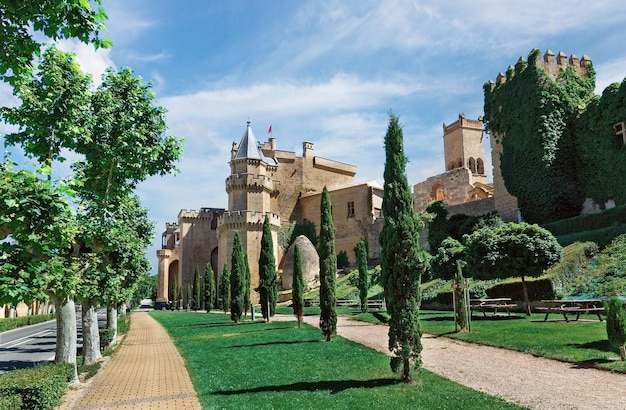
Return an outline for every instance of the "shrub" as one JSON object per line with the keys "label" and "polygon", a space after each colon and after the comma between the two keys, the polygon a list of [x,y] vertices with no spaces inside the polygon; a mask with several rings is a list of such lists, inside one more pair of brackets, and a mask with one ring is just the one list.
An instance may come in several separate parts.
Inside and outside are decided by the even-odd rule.
{"label": "shrub", "polygon": [[620,299],[613,297],[605,304],[606,314],[607,312],[606,325],[607,333],[609,342],[614,346],[619,348],[621,360],[626,360],[625,343],[626,345],[626,312],[623,307],[623,303]]}
{"label": "shrub", "polygon": [[341,269],[345,268],[349,266],[349,258],[346,251],[344,250],[343,250],[338,253],[337,258],[337,269]]}
{"label": "shrub", "polygon": [[[501,283],[486,290],[487,295],[491,298],[502,297],[509,297],[515,301],[519,301],[524,300],[523,289],[521,281]],[[527,280],[526,283],[528,292],[529,300],[555,299],[555,294],[551,281],[547,279],[540,279],[538,280]]]}
{"label": "shrub", "polygon": [[0,397],[0,410],[20,410],[22,403],[21,396],[17,394],[12,395]]}
{"label": "shrub", "polygon": [[32,410],[43,409],[53,409],[59,404],[61,399],[68,388],[68,382],[71,381],[74,375],[74,365],[66,363],[60,363],[11,371],[0,375],[0,397],[10,397],[16,395],[20,396],[21,404],[21,408]]}
{"label": "shrub", "polygon": [[110,345],[113,340],[113,337],[115,333],[114,329],[104,328],[99,328],[100,342],[100,349],[101,351],[105,349],[106,347]]}

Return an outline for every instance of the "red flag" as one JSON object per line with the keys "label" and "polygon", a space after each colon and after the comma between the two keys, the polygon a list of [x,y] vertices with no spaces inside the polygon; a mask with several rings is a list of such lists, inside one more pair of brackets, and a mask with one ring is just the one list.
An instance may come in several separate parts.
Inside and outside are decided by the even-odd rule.
{"label": "red flag", "polygon": [[268,129],[268,134],[271,134],[272,132],[272,125],[270,125]]}

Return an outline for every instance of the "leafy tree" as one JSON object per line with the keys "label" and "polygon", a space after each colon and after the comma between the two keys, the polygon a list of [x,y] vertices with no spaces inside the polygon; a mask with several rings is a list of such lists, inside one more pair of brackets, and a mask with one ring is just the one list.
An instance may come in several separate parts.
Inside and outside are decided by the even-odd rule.
{"label": "leafy tree", "polygon": [[233,250],[231,258],[230,289],[230,304],[231,320],[238,324],[240,320],[245,308],[244,302],[246,290],[245,291],[246,282],[246,256],[244,252],[240,236],[238,231],[234,231]]}
{"label": "leafy tree", "polygon": [[[42,34],[54,40],[76,38],[85,43],[92,43],[96,47],[107,47],[111,46],[110,39],[99,39],[99,31],[105,30],[104,23],[107,17],[103,8],[99,7],[103,0],[95,0],[91,3],[86,1],[76,0],[69,0],[61,2],[54,0],[40,0],[35,2],[27,2],[3,1],[0,7],[0,43],[3,51],[0,55],[0,79],[4,79],[13,84],[30,73],[34,59],[39,55],[41,45],[38,40]],[[98,5],[97,9],[92,9],[92,5]]]}
{"label": "leafy tree", "polygon": [[158,277],[155,275],[151,275],[144,272],[139,278],[133,290],[133,293],[131,298],[131,302],[133,306],[140,306],[142,299],[150,299],[154,302],[156,300],[157,288],[157,283]]}
{"label": "leafy tree", "polygon": [[322,194],[320,207],[321,211],[319,244],[320,268],[320,306],[321,310],[320,321],[320,328],[326,338],[326,341],[330,341],[332,335],[336,334],[337,319],[336,308],[336,295],[335,282],[337,267],[337,257],[335,251],[335,229],[333,223],[330,196],[326,187],[324,187]]}
{"label": "leafy tree", "polygon": [[619,348],[620,352],[620,357],[622,361],[626,360],[626,312],[623,306],[624,302],[616,297],[611,297],[605,304],[605,308],[607,316],[606,321],[606,328],[609,342],[614,346]]}
{"label": "leafy tree", "polygon": [[349,258],[347,253],[344,249],[338,253],[337,258],[337,269],[341,269],[345,268],[349,266]]}
{"label": "leafy tree", "polygon": [[361,308],[361,312],[367,312],[368,307],[367,304],[367,297],[369,286],[369,273],[367,263],[367,251],[366,244],[364,240],[360,240],[357,244],[355,248],[355,253],[357,261],[359,275],[358,278],[357,286],[359,293]]}
{"label": "leafy tree", "polygon": [[278,295],[278,278],[273,248],[273,242],[269,218],[266,214],[264,221],[261,242],[261,248],[259,260],[259,286],[257,290],[260,295],[260,300],[262,315],[268,322],[270,317],[274,316]]}
{"label": "leafy tree", "polygon": [[6,135],[5,140],[8,145],[20,145],[28,157],[37,159],[39,163],[51,166],[53,160],[64,161],[62,149],[75,150],[79,140],[89,136],[89,88],[91,84],[91,77],[81,71],[72,54],[60,51],[52,45],[44,52],[40,66],[32,75],[19,82],[14,89],[14,94],[22,101],[20,106],[8,108],[1,108],[0,113],[6,122],[19,127],[18,131]]}
{"label": "leafy tree", "polygon": [[413,209],[413,198],[405,173],[406,158],[403,147],[403,134],[397,117],[390,113],[388,129],[384,139],[386,155],[384,174],[384,193],[382,209],[384,217],[383,227],[379,239],[381,247],[380,258],[387,308],[390,315],[389,326],[389,348],[392,354],[390,365],[394,372],[402,371],[401,380],[408,383],[411,379],[411,363],[417,368],[421,363],[421,332],[419,322],[419,309],[421,298],[420,286],[421,276],[428,264],[428,255],[419,247],[419,233],[424,225]]}
{"label": "leafy tree", "polygon": [[198,267],[196,266],[194,273],[193,284],[192,294],[193,298],[193,310],[197,310],[202,308],[202,294],[201,279]]}
{"label": "leafy tree", "polygon": [[303,318],[303,313],[304,301],[303,296],[305,285],[304,281],[303,266],[302,256],[297,243],[294,248],[294,270],[293,274],[292,297],[293,312],[297,319],[298,323],[298,327],[300,329]]}
{"label": "leafy tree", "polygon": [[71,210],[63,193],[67,189],[48,178],[50,171],[50,167],[42,167],[36,172],[28,170],[13,170],[14,163],[8,160],[0,165],[0,190],[3,196],[0,205],[0,304],[16,304],[20,301],[29,301],[45,293],[49,294],[55,306],[57,317],[57,339],[55,361],[76,364],[76,326],[75,299],[80,275],[73,262],[68,256],[72,254],[72,242],[76,232],[76,225]]}
{"label": "leafy tree", "polygon": [[215,305],[216,294],[215,277],[210,261],[205,265],[205,271],[203,277],[203,295],[204,307],[207,312],[210,312]]}
{"label": "leafy tree", "polygon": [[445,280],[449,280],[454,279],[457,274],[457,270],[456,261],[463,261],[465,257],[465,246],[458,241],[450,237],[448,237],[442,241],[436,253],[430,261],[430,265],[433,278],[437,278]]}
{"label": "leafy tree", "polygon": [[542,275],[544,270],[559,262],[562,256],[562,248],[552,234],[545,229],[538,226],[525,223],[507,223],[495,228],[481,228],[470,235],[466,236],[466,252],[469,271],[475,279],[502,279],[512,277],[521,277],[527,314],[530,315],[530,304],[525,277],[537,277]]}
{"label": "leafy tree", "polygon": [[225,314],[229,309],[231,300],[230,297],[231,293],[230,288],[230,274],[228,268],[228,266],[225,262],[222,274],[219,280],[219,294],[220,304],[219,306]]}

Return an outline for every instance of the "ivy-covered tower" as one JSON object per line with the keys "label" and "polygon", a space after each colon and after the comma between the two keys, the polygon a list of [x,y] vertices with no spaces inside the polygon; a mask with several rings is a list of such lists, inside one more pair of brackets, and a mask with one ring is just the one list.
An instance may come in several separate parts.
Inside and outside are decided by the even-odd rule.
{"label": "ivy-covered tower", "polygon": [[[278,247],[277,234],[281,221],[277,211],[278,182],[274,178],[277,168],[277,162],[272,158],[266,157],[256,139],[249,122],[239,144],[233,143],[230,164],[231,171],[230,175],[226,180],[226,189],[228,196],[228,211],[221,216],[218,222],[219,256],[219,261],[230,261],[232,255],[234,234],[235,230],[239,231],[244,251],[247,256],[251,274],[251,303],[258,303],[259,295],[253,290],[259,286],[259,274],[258,263],[264,218],[267,213],[269,218],[275,251]],[[219,265],[219,276],[221,276],[223,265]]]}
{"label": "ivy-covered tower", "polygon": [[536,48],[529,55],[527,61],[520,57],[516,65],[508,68],[505,75],[499,74],[495,82],[491,81],[485,84],[485,125],[491,136],[492,158],[494,178],[494,203],[502,218],[508,221],[522,219],[532,223],[543,223],[578,215],[581,211],[584,199],[577,176],[577,161],[575,145],[574,122],[593,97],[595,75],[590,59],[585,55],[580,60],[574,55],[567,57],[562,51],[556,56],[550,49],[541,58],[541,52]]}

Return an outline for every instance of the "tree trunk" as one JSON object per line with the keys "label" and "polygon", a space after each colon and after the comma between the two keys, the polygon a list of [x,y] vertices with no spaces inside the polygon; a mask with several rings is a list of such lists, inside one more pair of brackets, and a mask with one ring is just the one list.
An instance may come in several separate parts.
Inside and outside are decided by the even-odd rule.
{"label": "tree trunk", "polygon": [[73,299],[69,298],[65,298],[53,297],[56,313],[56,325],[57,335],[56,340],[55,363],[69,363],[74,365],[74,382],[78,381],[76,367],[77,333],[75,304]]}
{"label": "tree trunk", "polygon": [[529,316],[531,315],[531,308],[528,293],[527,286],[524,275],[522,275],[521,278],[522,283],[524,300],[525,304],[526,315]]}
{"label": "tree trunk", "polygon": [[117,304],[107,304],[107,328],[113,330],[112,339],[110,345],[114,343],[117,337]]}
{"label": "tree trunk", "polygon": [[625,345],[621,345],[619,348],[620,352],[620,357],[622,361],[626,360],[626,347]]}
{"label": "tree trunk", "polygon": [[403,370],[402,381],[405,383],[410,383],[412,379],[411,380],[410,365],[410,361],[406,358],[403,363]]}
{"label": "tree trunk", "polygon": [[102,358],[100,351],[100,341],[97,311],[97,298],[86,298],[81,301],[82,311],[82,323],[83,345],[83,364],[86,365],[91,364]]}

